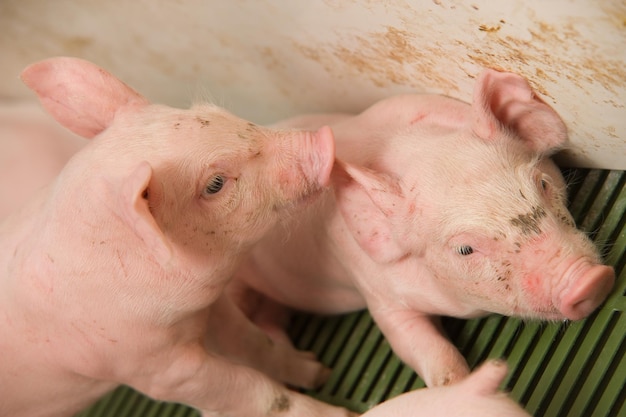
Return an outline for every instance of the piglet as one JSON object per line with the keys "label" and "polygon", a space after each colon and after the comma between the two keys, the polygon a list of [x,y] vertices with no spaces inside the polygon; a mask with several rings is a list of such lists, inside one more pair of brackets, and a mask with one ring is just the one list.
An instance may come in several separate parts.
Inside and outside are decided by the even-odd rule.
{"label": "piglet", "polygon": [[530,417],[530,415],[505,393],[499,391],[498,387],[505,378],[507,371],[507,366],[504,361],[496,360],[489,360],[465,379],[452,385],[433,388],[425,388],[406,393],[378,405],[361,416],[364,417],[476,417]]}
{"label": "piglet", "polygon": [[278,125],[311,129],[328,124],[335,132],[338,161],[332,175],[332,189],[293,219],[288,227],[280,226],[267,235],[238,270],[230,292],[233,297],[247,301],[242,308],[263,327],[277,336],[276,317],[265,305],[277,310],[277,304],[323,314],[342,313],[367,307],[396,353],[422,376],[430,387],[457,381],[468,373],[467,362],[442,332],[438,316],[479,317],[491,312],[527,318],[554,320],[580,320],[592,312],[605,300],[614,282],[614,270],[602,264],[597,250],[585,234],[578,230],[566,206],[566,186],[559,170],[549,157],[567,144],[566,127],[554,110],[538,97],[526,80],[515,74],[485,69],[476,82],[472,105],[438,95],[401,95],[382,100],[358,115],[337,114],[300,116]]}
{"label": "piglet", "polygon": [[525,410],[505,393],[497,389],[506,376],[507,370],[506,362],[499,360],[490,360],[473,372],[466,378],[454,384],[432,388],[424,388],[403,394],[376,406],[361,416],[364,417],[505,417],[531,417]]}
{"label": "piglet", "polygon": [[335,157],[332,132],[326,127],[313,132],[265,128],[242,120],[213,105],[203,104],[184,110],[155,105],[105,71],[88,62],[71,58],[55,58],[30,65],[22,74],[22,80],[37,93],[42,104],[58,122],[90,141],[68,161],[56,179],[0,224],[0,417],[70,416],[119,384],[127,384],[156,399],[184,403],[198,408],[206,416],[347,416],[351,413],[287,389],[281,382],[302,387],[316,386],[325,370],[310,355],[273,342],[251,324],[222,292],[238,262],[255,242],[286,213],[314,199],[327,184]]}
{"label": "piglet", "polygon": [[45,113],[37,103],[25,102],[17,102],[6,100],[0,102],[0,219],[7,217],[11,212],[24,205],[38,189],[43,188],[57,175],[69,158],[85,144],[86,140],[76,135],[59,125],[49,114]]}

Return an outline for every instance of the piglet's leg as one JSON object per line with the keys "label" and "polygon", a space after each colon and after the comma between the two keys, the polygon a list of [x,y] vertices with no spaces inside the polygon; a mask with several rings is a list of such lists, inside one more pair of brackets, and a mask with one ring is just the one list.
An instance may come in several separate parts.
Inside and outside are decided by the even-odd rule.
{"label": "piglet's leg", "polygon": [[199,344],[178,347],[171,351],[169,356],[173,359],[163,371],[149,377],[135,378],[128,384],[158,400],[183,403],[199,409],[204,416],[260,417],[278,416],[283,417],[325,416],[334,417],[345,417],[353,415],[347,410],[329,405],[299,393],[291,391],[252,368],[232,363],[222,358],[211,355]]}
{"label": "piglet's leg", "polygon": [[460,380],[469,374],[469,368],[465,359],[458,350],[445,335],[439,318],[410,310],[380,311],[375,310],[371,313],[387,338],[393,350],[403,361],[417,372],[424,380],[427,386],[432,387],[447,385]]}
{"label": "piglet's leg", "polygon": [[239,279],[233,279],[226,288],[226,292],[233,301],[236,306],[242,311],[247,318],[266,333],[274,342],[287,344],[288,346],[294,346],[286,331],[290,321],[292,313],[291,309],[273,300],[260,292],[257,291],[245,283],[243,278]]}
{"label": "piglet's leg", "polygon": [[324,383],[330,372],[327,368],[317,361],[314,354],[310,352],[299,351],[290,344],[276,342],[269,337],[258,327],[250,321],[228,296],[222,295],[210,308],[206,342],[208,348],[239,363],[245,364],[263,372],[276,379],[293,386],[308,388],[314,388]]}

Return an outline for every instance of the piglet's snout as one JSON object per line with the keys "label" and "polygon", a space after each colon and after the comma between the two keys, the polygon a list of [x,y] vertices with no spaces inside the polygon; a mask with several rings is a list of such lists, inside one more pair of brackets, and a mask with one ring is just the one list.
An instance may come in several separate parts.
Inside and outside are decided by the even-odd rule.
{"label": "piglet's snout", "polygon": [[307,135],[307,146],[304,147],[305,159],[309,162],[305,164],[311,176],[318,186],[327,186],[330,181],[330,176],[334,162],[335,156],[335,143],[332,131],[328,126],[324,126],[314,133]]}
{"label": "piglet's snout", "polygon": [[570,269],[572,276],[565,277],[570,284],[564,291],[560,301],[559,308],[560,312],[568,319],[573,320],[578,320],[584,318],[593,312],[606,298],[612,289],[615,279],[614,269],[608,266],[589,263],[586,262],[580,265],[577,265],[574,269]]}
{"label": "piglet's snout", "polygon": [[330,181],[330,176],[335,158],[335,146],[333,134],[329,127],[322,127],[317,132],[299,131],[289,132],[283,139],[274,145],[274,154],[279,162],[279,184],[284,196],[290,199],[297,197],[304,197],[328,185]]}

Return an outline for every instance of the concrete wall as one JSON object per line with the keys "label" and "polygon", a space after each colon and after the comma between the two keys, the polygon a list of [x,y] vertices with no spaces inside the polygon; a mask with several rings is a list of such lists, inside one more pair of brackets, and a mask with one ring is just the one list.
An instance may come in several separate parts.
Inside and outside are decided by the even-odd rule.
{"label": "concrete wall", "polygon": [[196,100],[211,100],[256,123],[268,123],[297,113],[317,111],[360,111],[378,99],[400,92],[438,92],[469,101],[475,76],[485,66],[518,72],[527,77],[548,103],[560,113],[570,127],[573,149],[565,154],[568,163],[592,167],[626,169],[626,3],[622,0],[477,0],[463,1],[429,0],[0,0],[0,98],[33,98],[18,80],[19,71],[30,62],[54,55],[77,55],[103,66],[152,100],[183,108]]}

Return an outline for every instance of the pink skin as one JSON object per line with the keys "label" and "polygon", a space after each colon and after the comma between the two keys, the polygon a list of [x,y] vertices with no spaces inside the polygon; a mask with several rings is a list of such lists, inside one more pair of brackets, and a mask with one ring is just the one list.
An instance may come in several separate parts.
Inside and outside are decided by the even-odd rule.
{"label": "pink skin", "polygon": [[437,316],[476,317],[491,313],[552,320],[580,319],[590,314],[608,296],[614,281],[613,269],[604,265],[591,241],[577,229],[566,207],[565,182],[549,156],[567,143],[566,127],[556,113],[538,97],[524,79],[514,74],[487,70],[478,78],[472,105],[441,96],[416,95],[396,96],[380,102],[358,115],[304,115],[279,125],[310,129],[329,124],[335,133],[339,161],[332,173],[332,188],[320,200],[301,211],[288,227],[275,228],[253,251],[249,259],[238,271],[230,289],[248,316],[275,335],[271,317],[247,303],[255,290],[277,303],[297,309],[329,314],[368,308],[396,353],[423,377],[430,387],[457,381],[469,372],[465,359],[443,334]]}
{"label": "pink skin", "polygon": [[497,389],[506,376],[507,368],[506,363],[499,361],[489,361],[460,382],[449,386],[415,390],[401,395],[383,403],[366,412],[362,417],[389,417],[394,416],[413,417],[530,417],[530,415],[505,394]]}
{"label": "pink skin", "polygon": [[54,178],[72,155],[78,151],[85,144],[86,140],[69,132],[58,124],[35,103],[3,102],[0,105],[0,196],[0,219],[5,218],[9,213],[22,206],[32,197],[37,190],[42,188]]}
{"label": "pink skin", "polygon": [[327,185],[334,159],[334,141],[328,127],[313,131],[271,129],[253,125],[209,104],[182,110],[152,104],[110,74],[88,62],[71,58],[56,58],[30,65],[22,74],[23,81],[36,92],[45,108],[64,126],[92,141],[75,154],[48,188],[38,189],[33,199],[0,223],[0,334],[0,415],[13,417],[70,416],[122,382],[156,399],[186,403],[199,409],[206,416],[349,416],[349,411],[330,406],[290,390],[264,374],[295,386],[314,387],[326,372],[311,355],[271,341],[242,314],[222,291],[240,259],[265,232],[304,200],[310,201]]}

